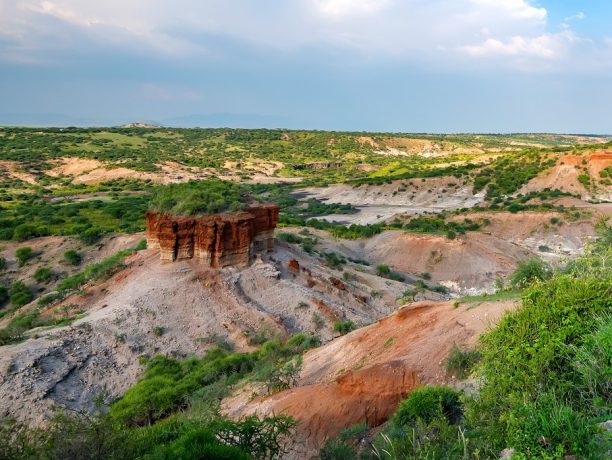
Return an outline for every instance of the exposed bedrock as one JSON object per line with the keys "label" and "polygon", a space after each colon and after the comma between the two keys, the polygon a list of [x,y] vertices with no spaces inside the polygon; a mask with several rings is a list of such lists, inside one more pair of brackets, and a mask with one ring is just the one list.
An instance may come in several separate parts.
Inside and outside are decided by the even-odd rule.
{"label": "exposed bedrock", "polygon": [[151,210],[146,212],[146,232],[148,248],[159,249],[161,260],[170,261],[195,258],[214,268],[248,265],[252,255],[258,252],[266,252],[273,249],[274,230],[277,224],[279,211],[277,205],[256,205],[236,214],[220,214],[190,217],[178,216]]}

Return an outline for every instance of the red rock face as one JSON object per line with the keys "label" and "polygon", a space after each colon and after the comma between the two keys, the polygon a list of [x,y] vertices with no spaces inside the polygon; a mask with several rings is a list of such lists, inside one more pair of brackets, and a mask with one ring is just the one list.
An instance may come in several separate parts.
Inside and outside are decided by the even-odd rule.
{"label": "red rock face", "polygon": [[300,267],[299,262],[295,259],[290,259],[287,264],[287,268],[292,272],[294,273],[298,273],[300,269]]}
{"label": "red rock face", "polygon": [[253,206],[238,214],[221,214],[196,217],[185,217],[152,211],[146,212],[146,235],[149,248],[160,249],[160,259],[170,261],[195,258],[211,267],[218,268],[228,266],[247,266],[253,253],[273,250],[274,230],[278,221],[278,207],[274,205]]}

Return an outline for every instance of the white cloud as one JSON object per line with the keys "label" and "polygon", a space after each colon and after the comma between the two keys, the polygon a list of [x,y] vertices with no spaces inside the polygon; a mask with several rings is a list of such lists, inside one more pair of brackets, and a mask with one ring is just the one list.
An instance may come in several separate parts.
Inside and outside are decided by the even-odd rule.
{"label": "white cloud", "polygon": [[514,36],[505,41],[493,38],[489,38],[479,45],[470,45],[461,47],[461,49],[470,55],[476,57],[499,56],[513,56],[542,58],[547,60],[558,59],[568,52],[568,47],[577,40],[576,36],[570,31],[564,31],[556,34],[544,34],[536,37],[528,38],[520,36]]}
{"label": "white cloud", "polygon": [[100,2],[77,0],[0,0],[0,58],[24,61],[45,57],[50,50],[70,52],[90,48],[96,44],[106,49],[134,50],[180,58],[208,56],[222,40],[286,53],[297,52],[306,46],[310,49],[329,48],[356,51],[358,57],[395,59],[404,62],[412,60],[426,61],[435,66],[462,65],[459,57],[466,54],[485,63],[489,61],[499,64],[498,56],[510,57],[504,65],[512,66],[514,61],[527,59],[549,63],[572,56],[572,49],[579,40],[569,27],[557,34],[547,29],[547,10],[530,0],[260,0],[107,0]]}
{"label": "white cloud", "polygon": [[389,0],[314,0],[314,5],[318,12],[324,16],[335,18],[350,16],[357,16],[373,14],[383,9],[389,4]]}
{"label": "white cloud", "polygon": [[567,22],[575,20],[582,20],[586,18],[586,16],[584,12],[579,12],[574,15],[567,17],[564,20],[564,22]]}
{"label": "white cloud", "polygon": [[526,0],[471,0],[472,3],[480,6],[492,8],[503,12],[517,18],[542,21],[546,19],[547,15],[547,10],[542,7],[536,7]]}

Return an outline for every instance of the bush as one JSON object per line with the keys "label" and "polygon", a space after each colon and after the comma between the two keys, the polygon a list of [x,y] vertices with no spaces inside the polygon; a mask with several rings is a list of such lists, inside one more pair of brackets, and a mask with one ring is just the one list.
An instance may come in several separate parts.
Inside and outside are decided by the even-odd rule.
{"label": "bush", "polygon": [[35,272],[33,276],[36,281],[40,283],[48,283],[53,278],[54,274],[54,273],[50,268],[46,267],[39,267]]}
{"label": "bush", "polygon": [[572,363],[572,367],[577,373],[579,382],[576,389],[582,403],[587,405],[595,403],[595,410],[605,412],[612,404],[612,367],[610,351],[612,347],[612,317],[609,313],[602,319],[597,319],[598,326],[594,333],[586,337],[581,347],[570,347],[575,356]]}
{"label": "bush", "polygon": [[20,307],[25,305],[32,301],[33,296],[28,286],[21,281],[17,281],[12,284],[8,291],[8,295],[10,296],[10,302],[15,306]]}
{"label": "bush", "polygon": [[358,458],[356,451],[352,447],[341,441],[335,438],[327,440],[319,452],[318,457],[319,460],[353,460]]}
{"label": "bush", "polygon": [[17,225],[14,229],[12,237],[15,240],[19,241],[23,241],[37,237],[46,236],[50,234],[48,228],[44,226],[32,224],[27,224],[23,224]]}
{"label": "bush", "polygon": [[91,227],[79,234],[79,239],[86,244],[92,244],[98,241],[102,237],[102,232],[99,228]]}
{"label": "bush", "polygon": [[378,275],[382,276],[389,275],[391,271],[389,266],[385,264],[380,264],[376,267]]}
{"label": "bush", "polygon": [[29,259],[33,257],[33,251],[31,247],[26,246],[24,247],[17,248],[16,253],[16,257],[18,261],[20,266],[23,266]]}
{"label": "bush", "polygon": [[438,386],[425,386],[413,390],[404,401],[401,402],[394,416],[394,422],[403,426],[410,426],[420,421],[428,423],[435,419],[444,418],[450,423],[456,423],[462,418],[462,405],[459,397],[460,393],[450,387]]}
{"label": "bush", "polygon": [[320,330],[325,324],[323,317],[316,311],[312,313],[311,320],[315,326],[315,330]]}
{"label": "bush", "polygon": [[9,298],[8,289],[6,286],[2,285],[0,285],[0,307],[4,305]]}
{"label": "bush", "polygon": [[80,265],[82,261],[82,257],[75,249],[71,249],[64,252],[64,259],[65,263],[75,266]]}
{"label": "bush", "polygon": [[522,288],[526,287],[536,281],[543,281],[549,279],[552,275],[552,270],[550,266],[540,259],[532,259],[526,260],[519,262],[518,266],[511,276],[510,281],[512,286]]}
{"label": "bush", "polygon": [[291,233],[282,232],[277,234],[277,238],[282,241],[293,244],[297,244],[302,243],[303,239],[303,238],[299,236],[292,233]]}
{"label": "bush", "polygon": [[147,240],[142,238],[134,248],[135,251],[139,251],[147,249]]}
{"label": "bush", "polygon": [[458,379],[466,379],[474,366],[480,359],[480,354],[478,351],[468,350],[464,351],[460,349],[454,344],[453,347],[445,362],[446,373],[449,375],[454,373]]}
{"label": "bush", "polygon": [[346,259],[342,256],[337,253],[333,252],[324,252],[323,255],[325,259],[326,264],[330,267],[333,268],[341,268],[345,263],[346,265]]}
{"label": "bush", "polygon": [[574,454],[578,454],[579,458],[590,458],[596,447],[596,442],[591,421],[587,420],[584,416],[567,404],[557,395],[553,392],[545,392],[530,400],[525,401],[524,405],[518,405],[512,409],[508,416],[507,443],[528,458],[564,458],[563,453],[568,451]]}
{"label": "bush", "polygon": [[[531,287],[524,296],[522,307],[505,315],[497,328],[481,337],[482,360],[479,368],[480,376],[485,380],[478,397],[470,411],[471,422],[481,426],[483,440],[494,450],[506,447],[510,438],[525,456],[557,458],[574,453],[589,459],[593,450],[592,443],[581,445],[585,438],[584,428],[601,407],[606,412],[605,396],[599,394],[601,388],[609,388],[603,381],[607,375],[583,378],[595,375],[582,366],[587,374],[577,371],[584,363],[579,352],[587,347],[599,323],[597,317],[612,310],[612,282],[609,273],[592,276],[557,275],[549,280]],[[602,363],[592,366],[596,371],[609,366],[609,348]],[[539,442],[545,434],[553,441],[545,444]]]}
{"label": "bush", "polygon": [[0,270],[4,270],[5,269],[7,265],[7,261],[4,257],[0,257]]}
{"label": "bush", "polygon": [[342,335],[344,335],[356,329],[357,327],[353,321],[349,320],[345,320],[343,321],[339,321],[335,323],[334,324],[334,331],[338,332]]}

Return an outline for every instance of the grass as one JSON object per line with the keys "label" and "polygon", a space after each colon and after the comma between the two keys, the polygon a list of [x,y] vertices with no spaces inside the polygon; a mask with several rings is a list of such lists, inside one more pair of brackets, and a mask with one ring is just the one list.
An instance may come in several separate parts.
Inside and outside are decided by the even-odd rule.
{"label": "grass", "polygon": [[498,291],[492,294],[485,294],[466,296],[462,297],[460,300],[461,303],[471,303],[493,301],[516,300],[520,298],[522,293],[522,289],[508,289]]}
{"label": "grass", "polygon": [[233,182],[211,179],[203,181],[191,181],[179,184],[173,184],[156,188],[151,199],[151,208],[159,211],[188,216],[229,212],[230,213],[239,211],[246,206],[245,192],[241,186]]}
{"label": "grass", "polygon": [[461,380],[467,378],[474,367],[480,360],[481,356],[480,352],[476,350],[462,350],[455,345],[454,344],[452,349],[444,364],[447,375],[454,375]]}

